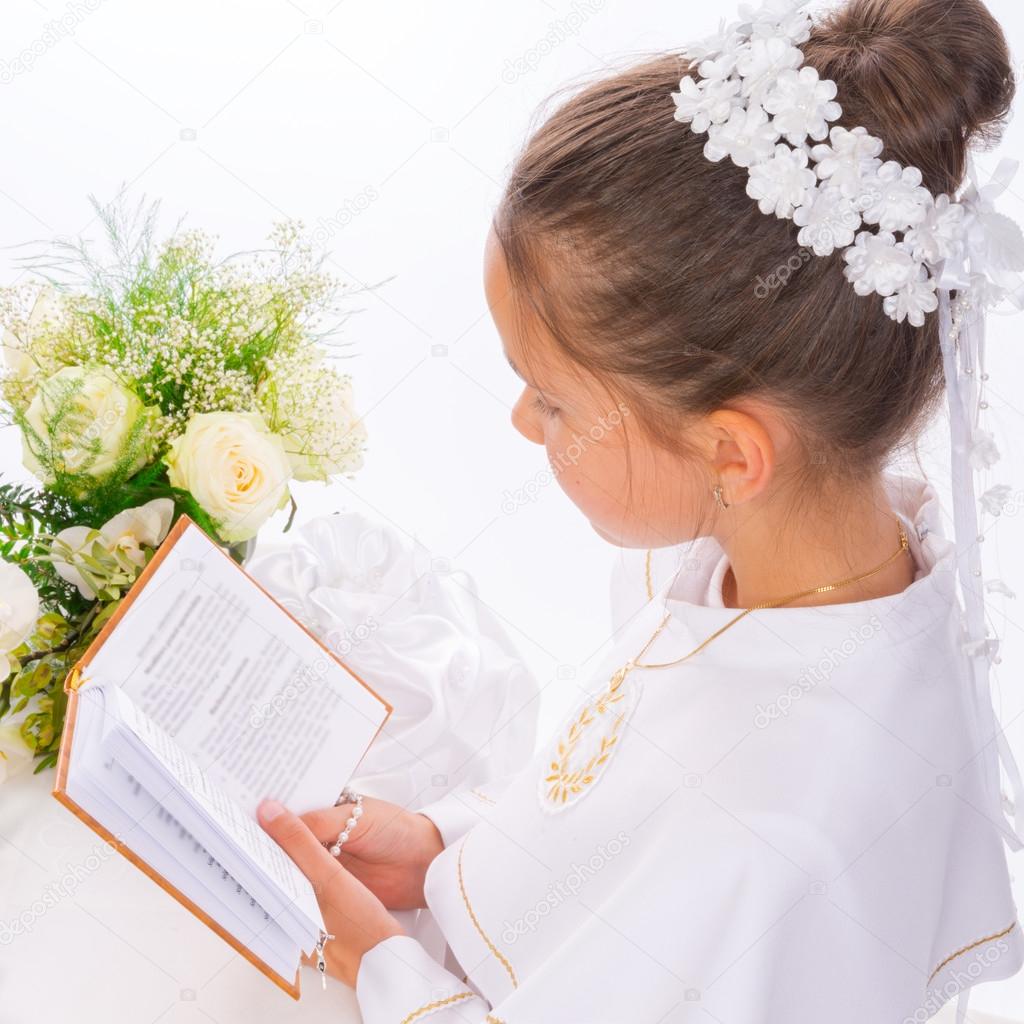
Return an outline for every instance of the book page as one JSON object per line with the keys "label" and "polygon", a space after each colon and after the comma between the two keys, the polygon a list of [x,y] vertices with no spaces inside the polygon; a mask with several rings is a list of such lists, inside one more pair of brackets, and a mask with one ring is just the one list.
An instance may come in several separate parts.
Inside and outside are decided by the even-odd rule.
{"label": "book page", "polygon": [[260,799],[272,796],[299,813],[332,804],[388,714],[387,706],[339,664],[196,526],[190,523],[164,557],[85,670],[86,679],[121,687],[141,711],[169,734],[215,783],[252,816]]}
{"label": "book page", "polygon": [[[110,711],[104,743],[114,749],[114,757],[145,784],[142,761],[111,745],[112,734],[122,727],[126,728],[160,766],[166,786],[185,795],[190,803],[213,823],[235,851],[258,870],[276,888],[286,904],[294,907],[300,915],[320,928],[322,921],[312,885],[273,839],[221,789],[211,782],[201,768],[158,726],[136,707],[124,691],[113,689],[108,693]],[[163,806],[174,811],[173,791],[158,797]],[[234,877],[240,875],[239,864],[233,857],[228,865]],[[269,902],[264,896],[262,904],[269,907]],[[157,787],[151,784],[148,788],[154,793]]]}
{"label": "book page", "polygon": [[286,935],[279,924],[167,809],[103,748],[103,733],[110,723],[103,689],[95,686],[81,694],[74,727],[74,739],[65,793],[81,808],[140,858],[141,862],[194,903],[287,982],[294,975],[301,953],[300,945]]}

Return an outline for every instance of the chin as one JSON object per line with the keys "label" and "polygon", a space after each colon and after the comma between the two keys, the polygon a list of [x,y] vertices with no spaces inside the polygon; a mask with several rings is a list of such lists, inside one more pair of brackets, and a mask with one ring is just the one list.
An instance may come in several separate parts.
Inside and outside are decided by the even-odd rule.
{"label": "chin", "polygon": [[617,533],[613,533],[592,521],[590,523],[595,533],[604,540],[613,545],[622,548],[648,548],[650,545],[638,538],[625,537]]}

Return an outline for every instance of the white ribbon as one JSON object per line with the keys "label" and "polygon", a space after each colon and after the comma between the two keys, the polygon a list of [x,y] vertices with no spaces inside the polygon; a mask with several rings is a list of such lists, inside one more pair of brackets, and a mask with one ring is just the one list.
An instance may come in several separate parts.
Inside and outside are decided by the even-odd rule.
{"label": "white ribbon", "polygon": [[[939,326],[950,418],[952,495],[956,559],[964,606],[964,648],[971,674],[970,684],[983,746],[984,773],[993,809],[993,820],[1001,827],[1005,841],[1014,852],[1024,847],[1024,785],[1018,765],[994,710],[989,676],[992,647],[987,641],[985,605],[974,472],[968,458],[979,409],[979,381],[984,369],[985,307],[972,305],[960,316],[958,340],[952,333],[953,319],[949,292],[940,292]],[[1011,825],[1004,814],[999,765],[1003,764],[1012,792],[1014,821]]]}
{"label": "white ribbon", "polygon": [[946,261],[937,276],[938,289],[963,291],[969,288],[988,306],[1007,299],[1018,309],[1024,309],[1024,237],[1019,224],[995,209],[995,200],[1008,189],[1019,168],[1019,160],[1001,159],[987,184],[981,185],[973,158],[969,158],[967,167],[968,181],[958,202],[965,207],[964,236],[957,253]]}

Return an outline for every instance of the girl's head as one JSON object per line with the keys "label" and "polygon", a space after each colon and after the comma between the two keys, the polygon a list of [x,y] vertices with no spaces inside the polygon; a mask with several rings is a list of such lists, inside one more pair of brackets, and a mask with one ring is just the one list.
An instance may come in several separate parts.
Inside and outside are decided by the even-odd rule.
{"label": "girl's head", "polygon": [[[841,250],[824,259],[800,248],[792,222],[763,215],[745,192],[747,172],[728,161],[713,163],[702,154],[705,139],[674,119],[673,94],[688,67],[684,58],[668,54],[598,82],[569,99],[534,133],[516,162],[488,241],[485,272],[487,297],[507,354],[525,385],[512,419],[529,439],[545,444],[561,484],[601,534],[622,545],[659,546],[698,536],[714,506],[712,488],[719,483],[725,501],[739,509],[752,502],[835,493],[874,481],[891,454],[916,436],[942,394],[942,366],[935,314],[919,329],[887,318],[879,301],[858,296],[844,276]],[[806,62],[837,84],[843,127],[862,126],[885,143],[883,158],[918,167],[930,192],[953,194],[964,179],[968,146],[995,140],[1015,90],[1004,34],[980,0],[854,0],[819,20],[803,50]]]}

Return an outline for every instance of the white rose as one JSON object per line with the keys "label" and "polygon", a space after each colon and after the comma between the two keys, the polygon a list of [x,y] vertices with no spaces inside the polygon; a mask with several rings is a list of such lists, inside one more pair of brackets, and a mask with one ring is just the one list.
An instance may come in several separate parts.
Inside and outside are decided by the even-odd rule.
{"label": "white rose", "polygon": [[217,524],[221,538],[229,543],[252,538],[273,512],[287,504],[289,499],[288,483],[292,475],[291,464],[281,438],[270,432],[262,416],[257,413],[214,412],[198,414],[190,419],[183,434],[173,440],[164,459],[171,485],[189,491],[201,507]]}
{"label": "white rose", "polygon": [[23,431],[24,465],[47,485],[52,485],[59,475],[77,475],[85,478],[79,483],[70,481],[74,491],[87,491],[92,484],[104,482],[116,472],[125,479],[144,467],[152,455],[154,422],[159,410],[144,405],[135,393],[123,385],[113,371],[105,367],[90,369],[78,366],[65,367],[43,381],[24,414]]}
{"label": "white rose", "polygon": [[[146,563],[143,546],[156,549],[165,538],[169,529],[174,509],[173,500],[159,497],[139,506],[120,512],[105,523],[98,531],[82,526],[73,526],[60,531],[56,536],[58,543],[52,552],[54,568],[62,578],[75,585],[85,598],[94,599],[97,595],[72,561],[79,552],[89,555],[95,542],[99,540],[108,551],[120,551],[135,565],[141,568]],[[69,551],[72,562],[67,558]]]}
{"label": "white rose", "polygon": [[4,330],[2,338],[3,360],[7,371],[6,381],[16,386],[8,390],[17,397],[16,405],[21,408],[27,405],[35,393],[35,378],[46,371],[45,353],[41,351],[37,337],[43,329],[59,321],[64,314],[59,294],[50,284],[40,289],[21,335],[16,334],[10,328]]}
{"label": "white rose", "polygon": [[297,481],[326,481],[332,476],[353,473],[362,466],[362,451],[366,443],[366,429],[354,410],[351,380],[324,362],[322,358],[317,358],[306,365],[285,367],[282,373],[270,375],[257,390],[257,399],[271,426],[282,437]]}
{"label": "white rose", "polygon": [[0,559],[0,681],[7,678],[12,668],[9,654],[24,642],[34,629],[39,615],[39,598],[31,579],[19,566]]}

